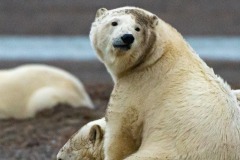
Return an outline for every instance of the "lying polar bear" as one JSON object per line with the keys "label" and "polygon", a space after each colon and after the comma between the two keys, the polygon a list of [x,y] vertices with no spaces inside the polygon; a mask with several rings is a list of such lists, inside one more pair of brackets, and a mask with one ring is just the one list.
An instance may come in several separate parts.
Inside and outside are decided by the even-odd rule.
{"label": "lying polar bear", "polygon": [[3,70],[0,71],[0,119],[12,118],[21,119],[33,117],[38,111],[55,106],[60,103],[64,103],[76,107],[84,106],[89,108],[93,108],[93,105],[89,97],[80,81],[77,78],[63,70],[54,67],[43,65],[32,64],[30,65],[24,65],[16,68]]}
{"label": "lying polar bear", "polygon": [[106,121],[105,123],[105,118],[104,118],[90,122],[84,126],[70,138],[67,142],[60,150],[57,155],[57,160],[102,160],[104,159],[103,144],[103,140],[105,129]]}

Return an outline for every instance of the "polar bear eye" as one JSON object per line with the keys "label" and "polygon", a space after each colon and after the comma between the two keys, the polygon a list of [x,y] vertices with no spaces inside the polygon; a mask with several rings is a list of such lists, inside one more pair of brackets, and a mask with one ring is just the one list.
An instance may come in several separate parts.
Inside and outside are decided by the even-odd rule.
{"label": "polar bear eye", "polygon": [[134,29],[138,32],[141,30],[139,29],[141,28],[137,27]]}
{"label": "polar bear eye", "polygon": [[116,22],[112,22],[112,26],[117,26],[119,24]]}

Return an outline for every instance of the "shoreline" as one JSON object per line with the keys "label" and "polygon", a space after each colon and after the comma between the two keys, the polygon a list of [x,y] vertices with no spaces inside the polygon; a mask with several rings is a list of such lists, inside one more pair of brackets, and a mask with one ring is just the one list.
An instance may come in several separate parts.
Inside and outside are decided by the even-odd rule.
{"label": "shoreline", "polygon": [[[0,60],[0,69],[6,69],[16,67],[20,65],[28,64],[30,63],[45,64],[55,66],[63,69],[71,73],[81,80],[84,84],[89,85],[104,84],[108,84],[113,85],[113,82],[111,78],[104,65],[98,60],[88,60],[84,61],[74,60]],[[240,88],[240,61],[222,60],[214,60],[204,59],[204,60],[208,65],[209,67],[213,68],[216,74],[219,75],[234,88]]]}
{"label": "shoreline", "polygon": [[[94,51],[91,46],[88,36],[0,36],[0,60],[25,60],[23,59],[31,60],[78,60],[82,61],[91,60],[96,60],[97,58]],[[201,58],[213,60],[225,60],[240,61],[240,36],[184,36],[191,46]]]}

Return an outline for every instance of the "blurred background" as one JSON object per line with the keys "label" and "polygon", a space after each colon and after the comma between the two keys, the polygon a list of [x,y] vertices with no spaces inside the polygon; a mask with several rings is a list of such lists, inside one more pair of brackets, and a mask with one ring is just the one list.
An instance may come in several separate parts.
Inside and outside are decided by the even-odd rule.
{"label": "blurred background", "polygon": [[[129,2],[128,0],[118,0],[111,2],[104,0],[93,1],[85,0],[78,1],[73,0],[0,0],[0,61],[19,61],[26,60],[31,62],[36,61],[56,61],[57,64],[59,60],[65,62],[63,67],[67,67],[65,63],[72,62],[71,65],[76,66],[76,72],[83,69],[77,67],[80,61],[96,60],[96,57],[90,45],[88,36],[91,24],[94,19],[95,15],[97,9],[103,7],[111,9],[123,6],[135,6],[143,8],[156,14],[161,18],[175,27],[179,32],[183,34],[188,41],[201,57],[207,60],[228,61],[240,61],[240,42],[239,38],[240,30],[240,4],[239,0],[231,0],[227,1],[221,0],[214,0],[210,2],[206,0],[199,1],[183,0],[179,1],[171,0],[166,1],[162,0],[157,1],[155,0],[141,1],[133,0]],[[109,78],[103,79],[99,78],[97,73],[94,73],[94,78],[89,81],[95,83],[95,80],[111,82]],[[233,80],[233,76],[222,75],[228,81],[237,85]],[[0,67],[12,67],[2,62]],[[88,83],[89,79],[81,77],[84,82]],[[222,71],[216,71],[221,75]],[[90,66],[99,68],[101,66]]]}
{"label": "blurred background", "polygon": [[59,107],[61,111],[55,110],[42,113],[33,120],[20,121],[8,120],[0,122],[0,159],[54,159],[56,153],[69,136],[85,123],[90,120],[98,118],[104,115],[104,111],[112,88],[112,81],[105,68],[97,59],[90,45],[88,34],[97,9],[103,7],[110,9],[125,6],[135,6],[143,8],[154,13],[164,20],[172,25],[179,31],[202,58],[222,77],[234,88],[240,88],[240,0],[203,0],[199,1],[185,0],[130,0],[117,0],[113,1],[105,0],[99,0],[95,1],[87,0],[0,0],[0,69],[11,68],[22,64],[31,63],[42,63],[56,66],[64,69],[72,73],[82,81],[98,109],[95,111],[66,109],[66,107]]}

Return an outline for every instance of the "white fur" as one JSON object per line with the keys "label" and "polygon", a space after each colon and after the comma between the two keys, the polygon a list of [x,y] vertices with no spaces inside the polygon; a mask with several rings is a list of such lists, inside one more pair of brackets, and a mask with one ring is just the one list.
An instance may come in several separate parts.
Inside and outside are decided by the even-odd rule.
{"label": "white fur", "polygon": [[103,154],[103,139],[99,139],[99,142],[94,144],[89,140],[89,136],[91,128],[95,125],[98,125],[101,129],[104,135],[106,125],[105,118],[103,118],[101,119],[90,122],[84,126],[69,139],[66,143],[60,150],[57,155],[57,159],[60,160],[102,160],[104,159]]}
{"label": "white fur", "polygon": [[239,106],[240,104],[240,90],[233,90],[233,92],[236,96],[238,101]]}
{"label": "white fur", "polygon": [[93,105],[89,97],[80,81],[72,75],[63,70],[53,67],[45,65],[40,65],[35,64],[31,65],[24,65],[13,69],[1,70],[0,73],[0,119],[13,118],[20,119],[33,117],[37,112],[44,109],[53,107],[60,103],[68,104],[74,107],[78,107],[85,106],[93,109]]}
{"label": "white fur", "polygon": [[[97,56],[99,57],[100,61],[104,62],[108,66],[107,68],[112,77],[115,82],[116,78],[116,75],[112,75],[112,73],[118,74],[127,69],[131,67],[132,62],[136,61],[137,59],[141,54],[142,53],[138,52],[139,48],[141,48],[141,43],[145,41],[144,37],[143,37],[137,32],[135,30],[136,27],[140,27],[141,29],[141,25],[136,23],[135,22],[132,17],[122,14],[120,15],[113,13],[118,11],[122,9],[117,9],[115,10],[111,10],[107,12],[108,15],[112,15],[102,19],[97,19],[94,23],[93,21],[92,27],[90,33],[90,37],[91,43],[94,49],[98,52]],[[113,48],[112,43],[115,39],[120,37],[125,34],[133,34],[135,38],[135,41],[132,45],[132,49],[128,51],[128,54],[123,53]],[[118,22],[118,27],[113,27],[111,26],[111,22]],[[133,7],[126,7],[123,9],[130,9]],[[96,39],[97,36],[101,36],[101,39]],[[103,47],[98,47],[100,46],[105,46]],[[130,59],[129,55],[131,55]],[[101,35],[104,34],[104,36]],[[121,59],[118,58],[121,57]],[[125,60],[120,60],[123,59]]]}
{"label": "white fur", "polygon": [[[137,24],[132,15],[128,14],[122,14],[128,8],[121,8],[100,13],[91,27],[90,37],[93,45],[100,59],[105,65],[115,81],[114,89],[110,99],[106,115],[107,123],[104,144],[105,156],[105,160],[120,160],[124,159],[129,160],[235,160],[240,159],[240,112],[236,97],[233,93],[228,85],[219,77],[214,74],[213,70],[206,65],[198,56],[175,29],[160,19],[153,19],[154,15],[141,9],[131,7],[130,9],[143,12],[147,15],[154,25],[144,29],[148,35],[156,33],[156,39],[150,43],[146,38],[143,44],[140,34],[136,34],[133,29]],[[115,49],[112,45],[113,38],[120,35],[114,30],[119,31],[131,32],[137,40],[133,44],[130,50]],[[120,25],[114,27],[110,25],[113,19],[119,17]],[[142,57],[146,58],[139,65],[133,67]],[[154,44],[147,53],[144,48],[148,45]]]}

